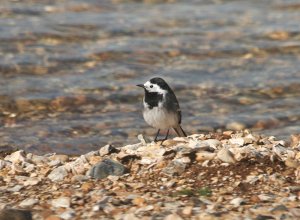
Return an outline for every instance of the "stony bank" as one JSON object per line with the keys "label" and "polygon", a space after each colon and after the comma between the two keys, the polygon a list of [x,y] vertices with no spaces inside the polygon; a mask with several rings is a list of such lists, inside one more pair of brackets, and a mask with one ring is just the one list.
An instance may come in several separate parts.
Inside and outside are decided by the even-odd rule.
{"label": "stony bank", "polygon": [[184,219],[300,219],[300,135],[292,135],[290,143],[274,138],[251,134],[248,130],[241,132],[226,131],[222,133],[202,134],[195,134],[185,138],[175,138],[159,143],[148,142],[141,134],[139,138],[139,143],[118,148],[108,145],[102,147],[98,150],[79,156],[74,156],[51,154],[41,156],[25,152],[21,150],[10,153],[2,153],[0,157],[0,220],[44,219],[48,220],[71,219],[122,219],[126,220],[149,219],[179,220]]}

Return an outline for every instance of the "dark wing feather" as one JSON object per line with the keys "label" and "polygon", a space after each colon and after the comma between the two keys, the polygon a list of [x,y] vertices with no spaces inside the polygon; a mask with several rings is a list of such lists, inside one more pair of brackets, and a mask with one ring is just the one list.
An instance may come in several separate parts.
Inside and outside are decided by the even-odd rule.
{"label": "dark wing feather", "polygon": [[176,111],[178,115],[179,124],[181,124],[181,112],[179,104],[177,99],[173,91],[170,89],[168,93],[166,95],[166,99],[165,106],[168,111]]}

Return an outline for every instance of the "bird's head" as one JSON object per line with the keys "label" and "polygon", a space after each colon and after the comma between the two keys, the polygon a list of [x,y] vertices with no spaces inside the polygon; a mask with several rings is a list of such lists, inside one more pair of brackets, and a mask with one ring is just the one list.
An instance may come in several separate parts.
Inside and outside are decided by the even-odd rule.
{"label": "bird's head", "polygon": [[156,77],[151,79],[145,83],[143,84],[138,84],[137,86],[144,88],[146,92],[152,93],[165,94],[170,90],[170,88],[166,82],[161,78]]}

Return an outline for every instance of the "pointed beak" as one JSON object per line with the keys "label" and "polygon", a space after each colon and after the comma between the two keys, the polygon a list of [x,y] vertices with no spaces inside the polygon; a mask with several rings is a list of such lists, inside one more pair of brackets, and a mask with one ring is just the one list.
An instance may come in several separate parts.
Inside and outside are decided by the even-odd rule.
{"label": "pointed beak", "polygon": [[135,85],[142,88],[144,88],[146,87],[142,84],[137,84],[139,85]]}

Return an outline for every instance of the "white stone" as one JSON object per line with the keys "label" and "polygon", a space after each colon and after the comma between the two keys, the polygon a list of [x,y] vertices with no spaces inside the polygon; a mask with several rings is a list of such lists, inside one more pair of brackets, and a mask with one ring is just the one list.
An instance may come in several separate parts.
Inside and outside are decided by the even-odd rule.
{"label": "white stone", "polygon": [[238,198],[233,199],[230,201],[230,205],[231,204],[236,207],[240,206],[241,204],[245,202],[243,198],[238,197]]}
{"label": "white stone", "polygon": [[275,198],[276,197],[271,195],[265,194],[261,194],[259,195],[258,196],[258,197],[261,201],[266,202],[270,202],[274,200]]}
{"label": "white stone", "polygon": [[196,161],[201,161],[212,160],[216,157],[216,153],[213,153],[205,151],[200,151],[202,152],[197,152],[196,155]]}
{"label": "white stone", "polygon": [[63,166],[59,166],[61,167],[58,167],[53,170],[52,171],[48,176],[49,179],[54,182],[62,181],[68,174],[68,173],[65,167]]}
{"label": "white stone", "polygon": [[145,157],[144,157],[140,160],[140,164],[147,165],[149,165],[155,163],[157,160],[153,158]]}
{"label": "white stone", "polygon": [[75,215],[75,211],[73,210],[69,210],[67,211],[66,211],[61,214],[60,213],[60,218],[67,220],[72,219],[74,219]]}
{"label": "white stone", "polygon": [[24,186],[27,186],[32,185],[30,186],[37,185],[40,181],[40,179],[35,177],[31,177],[29,178],[24,182]]}
{"label": "white stone", "polygon": [[51,201],[51,205],[56,208],[69,208],[71,204],[71,201],[69,197],[59,197],[61,198],[54,199]]}
{"label": "white stone", "polygon": [[178,214],[174,212],[174,213],[168,215],[163,219],[166,220],[183,220],[183,218],[181,218]]}
{"label": "white stone", "polygon": [[23,208],[27,208],[32,206],[38,203],[40,201],[37,199],[32,198],[28,198],[24,200],[18,205]]}
{"label": "white stone", "polygon": [[229,139],[229,142],[232,144],[239,145],[237,146],[242,146],[246,143],[245,142],[244,138],[240,137],[239,138],[235,138]]}
{"label": "white stone", "polygon": [[215,149],[217,149],[221,147],[222,147],[222,142],[218,141],[220,140],[214,139],[209,139],[202,141],[207,144],[211,147]]}
{"label": "white stone", "polygon": [[233,163],[237,162],[235,161],[233,153],[231,151],[224,147],[224,148],[221,149],[217,154],[217,158],[226,163]]}
{"label": "white stone", "polygon": [[11,154],[6,156],[4,159],[5,160],[7,160],[13,163],[26,162],[26,155],[24,151],[22,150],[18,150],[20,151],[17,151]]}

